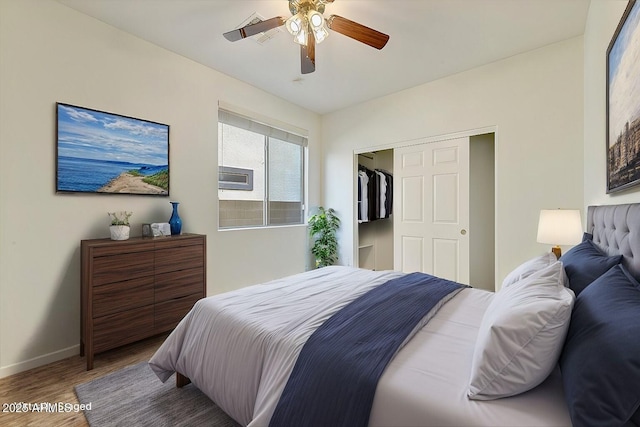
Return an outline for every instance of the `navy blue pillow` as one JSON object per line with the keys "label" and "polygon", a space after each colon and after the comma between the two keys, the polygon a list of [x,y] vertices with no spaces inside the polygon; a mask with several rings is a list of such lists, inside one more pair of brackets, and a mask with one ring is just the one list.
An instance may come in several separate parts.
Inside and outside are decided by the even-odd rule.
{"label": "navy blue pillow", "polygon": [[589,240],[593,240],[593,234],[585,232],[584,231],[582,241]]}
{"label": "navy blue pillow", "polygon": [[622,255],[608,256],[601,251],[591,240],[584,240],[583,242],[575,246],[566,253],[560,257],[569,280],[569,286],[577,296],[591,283],[615,265],[621,263]]}
{"label": "navy blue pillow", "polygon": [[640,401],[640,285],[626,270],[622,265],[616,265],[586,288],[576,299],[567,336],[560,360],[565,397],[574,427],[621,426],[630,420],[639,407]]}
{"label": "navy blue pillow", "polygon": [[625,426],[626,427],[636,427],[640,426],[640,409],[638,409],[629,421]]}

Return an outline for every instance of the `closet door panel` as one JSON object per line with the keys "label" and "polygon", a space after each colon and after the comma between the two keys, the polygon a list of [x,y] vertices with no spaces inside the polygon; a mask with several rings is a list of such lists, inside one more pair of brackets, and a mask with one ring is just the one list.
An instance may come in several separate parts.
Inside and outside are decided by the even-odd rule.
{"label": "closet door panel", "polygon": [[394,194],[399,195],[395,201],[394,224],[394,268],[405,272],[420,271],[465,283],[469,282],[469,243],[468,239],[469,217],[469,137],[454,139],[398,148],[394,150]]}

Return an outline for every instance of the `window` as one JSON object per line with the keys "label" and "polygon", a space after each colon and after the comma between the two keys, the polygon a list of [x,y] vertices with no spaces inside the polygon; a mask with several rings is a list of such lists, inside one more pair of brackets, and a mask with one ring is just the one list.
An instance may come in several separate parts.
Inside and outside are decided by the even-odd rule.
{"label": "window", "polygon": [[219,209],[219,228],[233,228],[280,225],[304,224],[304,164],[307,142],[306,138],[253,120],[243,116],[221,109],[218,116],[218,187]]}

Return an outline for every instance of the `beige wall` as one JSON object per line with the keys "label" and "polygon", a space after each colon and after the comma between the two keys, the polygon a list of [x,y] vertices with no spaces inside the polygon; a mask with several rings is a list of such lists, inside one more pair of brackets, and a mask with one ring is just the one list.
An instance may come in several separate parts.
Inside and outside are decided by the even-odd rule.
{"label": "beige wall", "polygon": [[[80,262],[79,243],[81,239],[108,237],[108,211],[133,210],[132,233],[139,235],[141,223],[167,221],[171,213],[169,200],[179,200],[184,232],[205,233],[208,237],[208,295],[302,271],[308,266],[306,227],[217,232],[217,110],[219,101],[307,130],[309,134],[309,206],[318,206],[320,194],[319,116],[201,65],[141,40],[50,0],[0,0],[0,377],[77,353],[80,333]],[[170,124],[171,198],[55,194],[55,105],[57,101]]]}
{"label": "beige wall", "polygon": [[495,137],[493,133],[471,137],[469,143],[470,158],[469,167],[469,193],[470,229],[474,231],[469,234],[469,250],[472,255],[470,259],[469,272],[470,282],[475,287],[492,291],[496,289],[495,270],[495,251],[486,249],[495,247]]}
{"label": "beige wall", "polygon": [[323,117],[322,130],[324,157],[323,199],[326,206],[334,208],[345,219],[340,233],[341,263],[353,265],[354,189],[344,192],[345,184],[354,181],[353,152],[387,147],[402,141],[431,139],[438,136],[489,128],[495,129],[496,171],[496,279],[500,280],[512,269],[524,260],[548,250],[547,246],[536,243],[537,222],[540,209],[557,207],[578,208],[583,207],[583,38],[578,37],[368,102]]}
{"label": "beige wall", "polygon": [[592,0],[587,20],[584,39],[584,96],[585,100],[584,115],[585,130],[584,135],[585,152],[584,161],[584,195],[585,207],[591,205],[629,203],[640,202],[640,187],[633,187],[628,190],[607,195],[606,190],[606,51],[627,4],[627,0]]}

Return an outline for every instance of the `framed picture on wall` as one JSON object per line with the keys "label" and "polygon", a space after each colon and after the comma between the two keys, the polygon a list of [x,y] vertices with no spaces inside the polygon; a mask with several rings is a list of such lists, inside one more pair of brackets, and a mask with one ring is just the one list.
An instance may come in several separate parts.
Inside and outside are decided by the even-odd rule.
{"label": "framed picture on wall", "polygon": [[640,184],[640,3],[635,0],[630,0],[607,50],[607,177],[607,193],[623,190]]}
{"label": "framed picture on wall", "polygon": [[169,195],[169,125],[61,103],[57,103],[56,192],[61,193],[69,192],[111,194],[127,194],[165,196]]}

